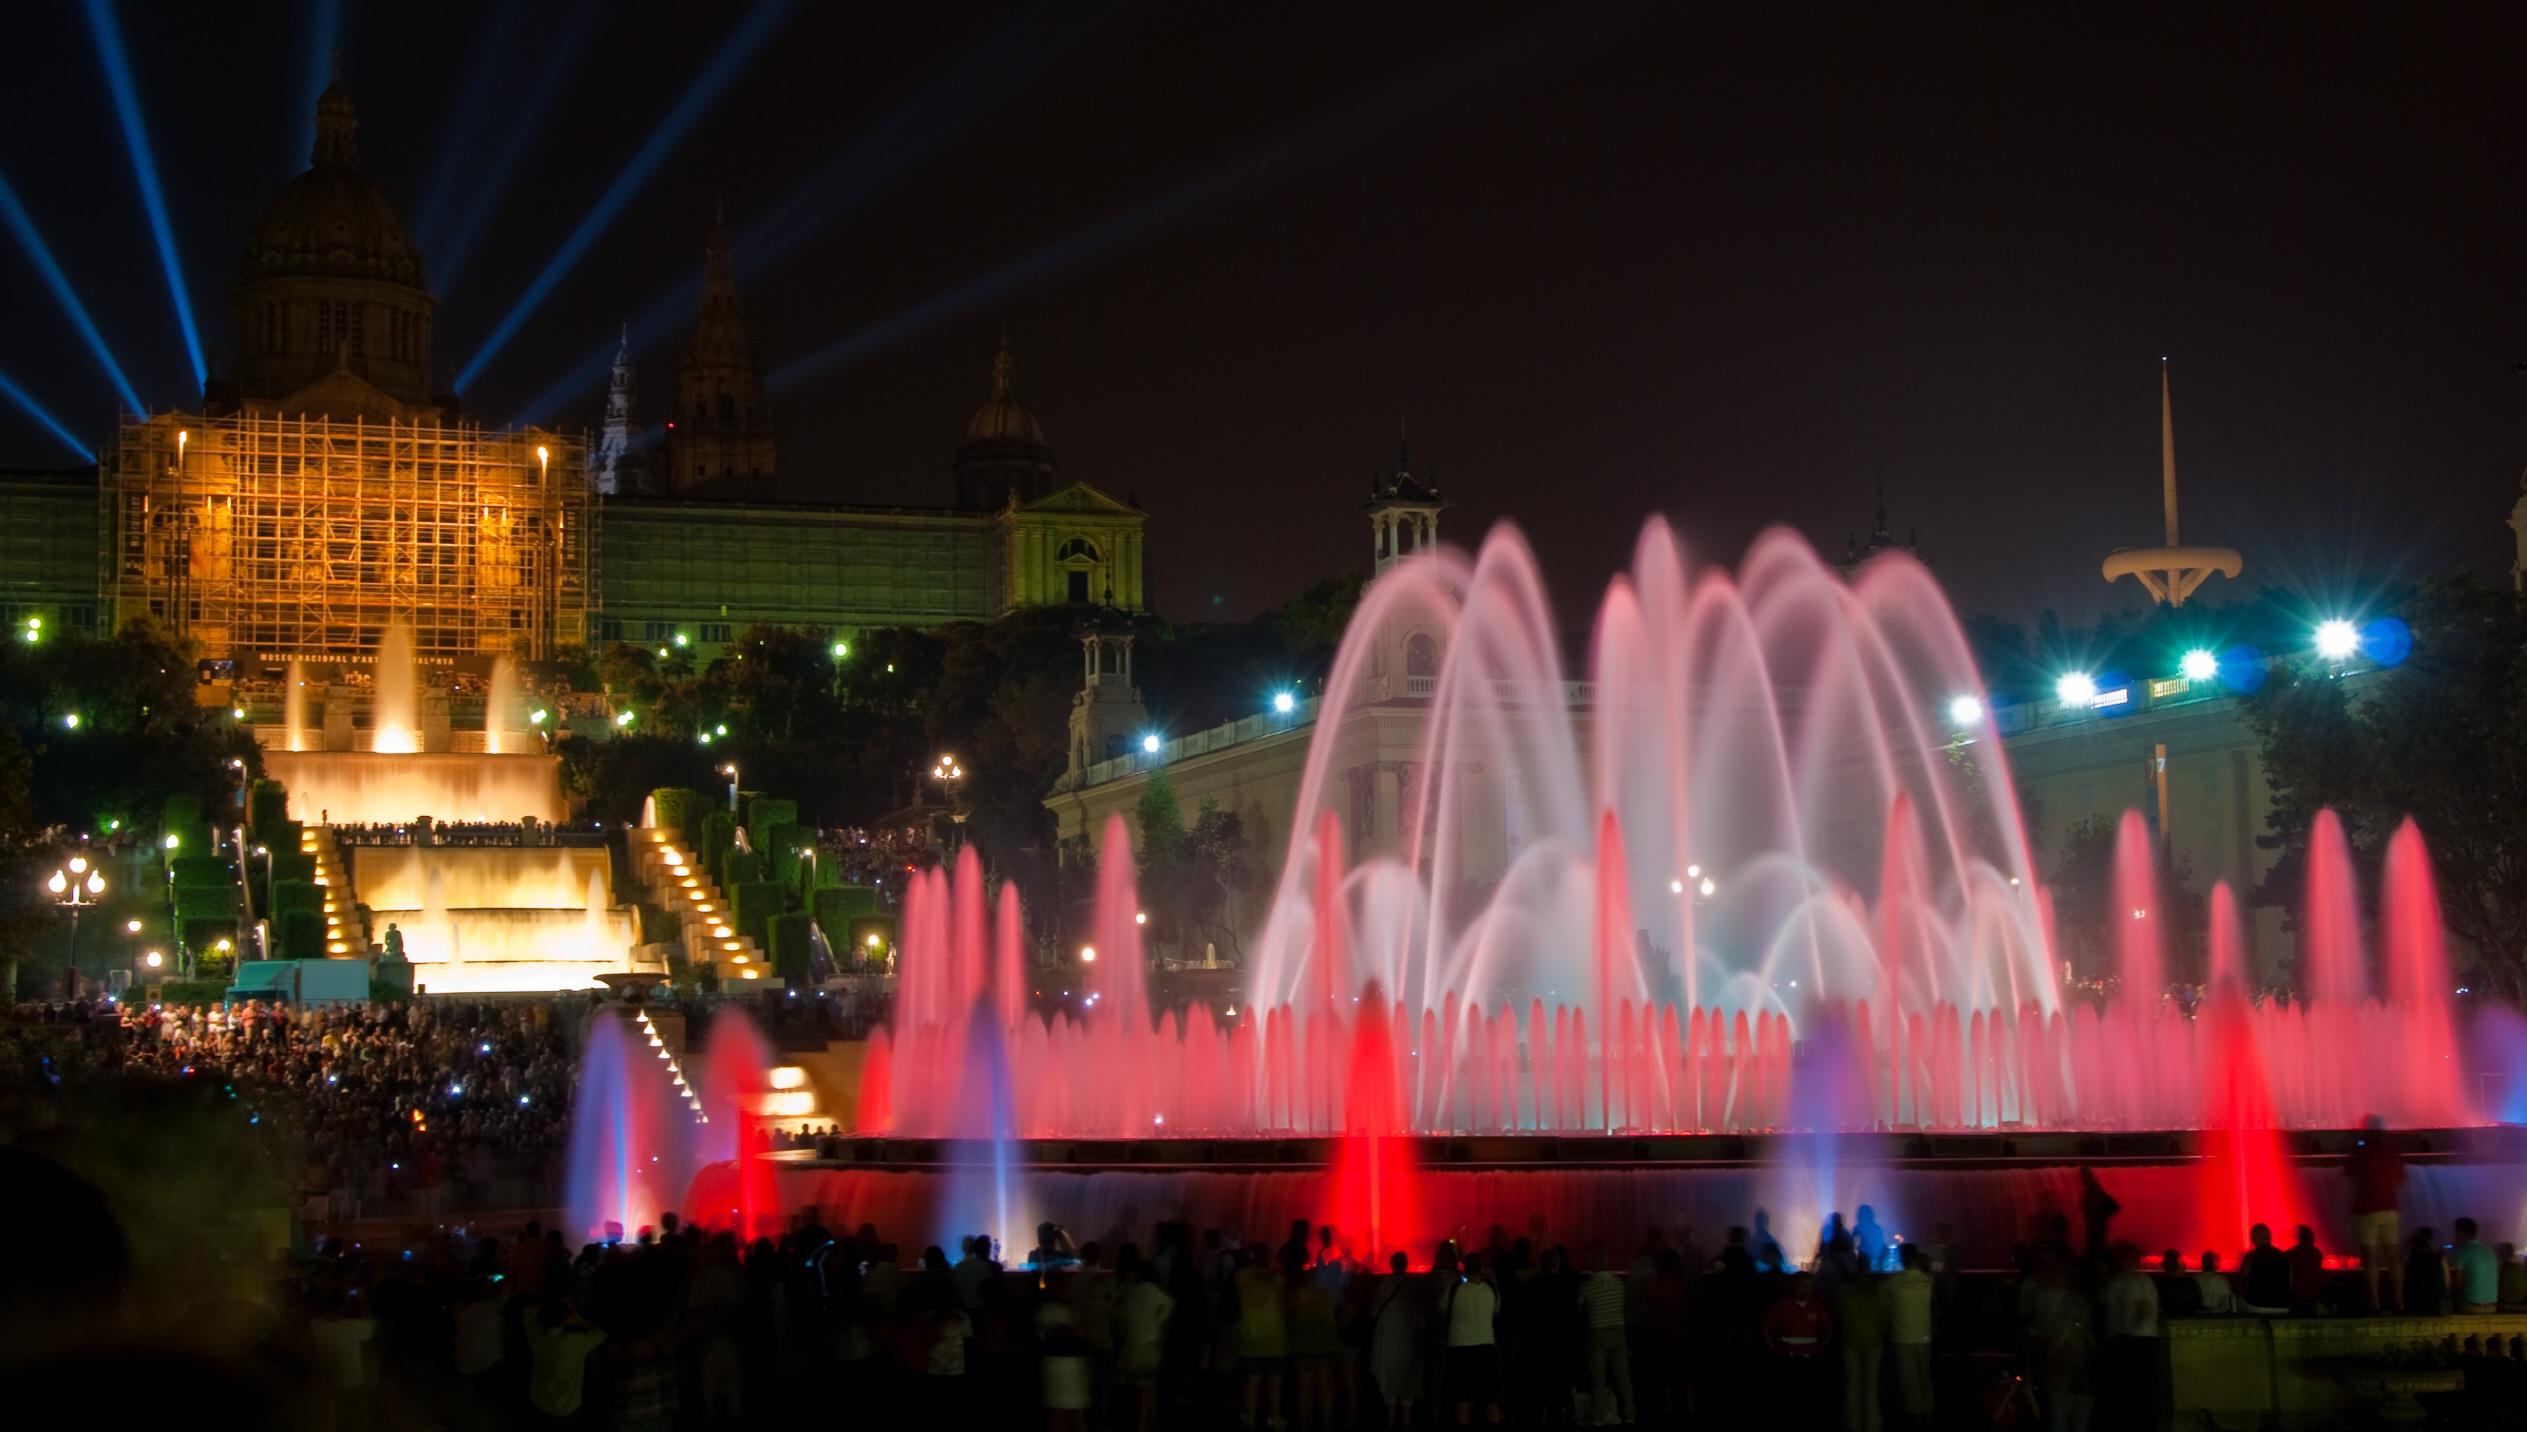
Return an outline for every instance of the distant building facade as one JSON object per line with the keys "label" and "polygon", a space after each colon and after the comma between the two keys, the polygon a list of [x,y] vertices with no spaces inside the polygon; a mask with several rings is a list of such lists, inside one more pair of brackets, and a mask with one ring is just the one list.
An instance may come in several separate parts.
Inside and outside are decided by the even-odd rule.
{"label": "distant building facade", "polygon": [[1025,607],[1069,603],[1142,611],[1145,514],[1090,484],[1063,478],[1036,414],[1019,400],[1006,342],[947,474],[953,506],[855,506],[761,501],[781,467],[780,431],[739,303],[727,224],[716,217],[705,242],[702,296],[676,370],[672,407],[644,434],[627,334],[616,356],[595,441],[553,430],[483,428],[430,383],[435,305],[421,260],[392,203],[359,172],[354,108],[338,82],[320,98],[311,164],[268,205],[228,291],[233,360],[186,410],[124,418],[99,469],[0,473],[0,609],[71,628],[104,629],[145,614],[246,675],[299,659],[317,666],[365,661],[388,623],[409,625],[424,659],[469,668],[502,656],[546,658],[585,642],[686,638],[705,654],[754,622],[834,632],[988,619]]}

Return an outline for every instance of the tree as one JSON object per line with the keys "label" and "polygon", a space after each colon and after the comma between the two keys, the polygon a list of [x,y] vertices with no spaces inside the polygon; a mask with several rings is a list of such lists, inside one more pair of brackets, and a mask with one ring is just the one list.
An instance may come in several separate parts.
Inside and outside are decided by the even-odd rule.
{"label": "tree", "polygon": [[1150,914],[1152,939],[1191,959],[1197,944],[1226,945],[1232,956],[1238,953],[1229,918],[1233,901],[1249,884],[1241,817],[1206,797],[1189,827],[1184,821],[1180,799],[1166,772],[1152,772],[1135,811],[1139,834],[1136,851],[1142,906]]}
{"label": "tree", "polygon": [[2247,704],[2247,717],[2257,732],[2274,801],[2260,843],[2280,856],[2256,892],[2257,901],[2295,911],[2301,902],[2309,830],[2319,809],[2332,807],[2342,819],[2356,864],[2373,871],[2390,835],[2408,814],[2417,819],[2431,850],[2445,919],[2472,961],[2471,982],[2515,998],[2527,992],[2527,719],[2527,606],[2516,593],[2460,571],[2425,583],[2403,607],[2412,634],[2410,656],[2399,668],[2354,683],[2325,665],[2307,664],[2274,676]]}
{"label": "tree", "polygon": [[[2065,831],[2047,882],[2053,901],[2058,951],[2081,980],[2100,981],[2116,975],[2117,936],[2129,914],[2121,908],[2115,888],[2115,860],[2120,817],[2101,813],[2071,824]],[[2172,982],[2198,982],[2201,977],[2205,901],[2192,887],[2190,863],[2180,856],[2171,867],[2156,871],[2157,904],[2164,913],[2159,925],[2164,976]]]}

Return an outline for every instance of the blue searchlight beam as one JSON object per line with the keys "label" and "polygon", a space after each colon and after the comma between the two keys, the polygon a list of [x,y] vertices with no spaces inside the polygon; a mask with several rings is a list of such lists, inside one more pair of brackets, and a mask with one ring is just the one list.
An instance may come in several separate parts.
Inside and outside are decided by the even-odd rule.
{"label": "blue searchlight beam", "polygon": [[89,462],[95,462],[95,453],[75,433],[47,410],[28,393],[4,373],[0,373],[0,396],[4,396]]}
{"label": "blue searchlight beam", "polygon": [[18,240],[117,391],[128,412],[139,416],[147,411],[86,308],[4,176],[0,174],[0,223],[5,223]]}
{"label": "blue searchlight beam", "polygon": [[109,0],[86,0],[85,6],[152,232],[157,244],[170,295],[181,329],[197,387],[208,379],[204,351],[193,316],[182,266],[119,26]]}
{"label": "blue searchlight beam", "polygon": [[736,32],[727,40],[567,238],[457,376],[456,387],[461,393],[474,381],[548,297],[568,271],[602,233],[747,62],[780,27],[796,7],[797,0],[770,0],[749,12]]}

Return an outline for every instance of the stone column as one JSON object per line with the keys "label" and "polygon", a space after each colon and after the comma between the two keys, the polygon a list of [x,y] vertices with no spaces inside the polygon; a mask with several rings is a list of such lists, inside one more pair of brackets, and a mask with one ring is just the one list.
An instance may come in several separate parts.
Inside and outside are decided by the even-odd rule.
{"label": "stone column", "polygon": [[324,688],[321,750],[335,752],[347,752],[357,749],[353,717],[354,692],[348,685],[333,683]]}
{"label": "stone column", "polygon": [[451,694],[446,688],[425,688],[419,696],[420,722],[419,744],[422,751],[430,753],[444,753],[452,750],[452,707]]}

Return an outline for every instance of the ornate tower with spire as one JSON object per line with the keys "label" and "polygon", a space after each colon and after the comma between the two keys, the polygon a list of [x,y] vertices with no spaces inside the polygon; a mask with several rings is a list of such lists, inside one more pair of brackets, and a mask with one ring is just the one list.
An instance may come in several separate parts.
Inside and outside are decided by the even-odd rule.
{"label": "ornate tower with spire", "polygon": [[1373,575],[1384,572],[1400,560],[1437,544],[1439,515],[1446,506],[1435,480],[1412,474],[1408,446],[1399,424],[1399,442],[1394,470],[1373,476],[1369,501],[1365,504],[1373,534]]}
{"label": "ornate tower with spire", "polygon": [[761,369],[743,323],[736,288],[731,242],[723,210],[716,213],[707,243],[701,297],[695,325],[678,370],[676,408],[667,422],[666,475],[669,489],[684,493],[709,482],[769,480],[777,470],[778,436]]}
{"label": "ornate tower with spire", "polygon": [[1014,396],[1014,364],[1005,330],[993,364],[991,396],[974,414],[953,463],[957,508],[993,512],[1014,501],[1022,505],[1043,499],[1055,489],[1057,463],[1034,412]]}
{"label": "ornate tower with spire", "polygon": [[613,364],[605,415],[599,440],[590,456],[589,470],[592,488],[601,495],[638,494],[646,485],[644,475],[638,469],[632,453],[635,369],[631,361],[626,322]]}
{"label": "ornate tower with spire", "polygon": [[337,75],[319,99],[310,167],[277,194],[258,224],[228,293],[235,376],[204,395],[212,412],[242,407],[343,418],[423,417],[448,404],[430,393],[429,372],[434,301],[425,286],[423,263],[391,202],[358,171],[357,114]]}
{"label": "ornate tower with spire", "polygon": [[1854,576],[1872,559],[1888,551],[1902,551],[1920,559],[1916,535],[1910,532],[1900,541],[1892,534],[1889,524],[1884,467],[1882,463],[1875,465],[1875,504],[1872,527],[1866,542],[1847,533],[1846,552],[1836,566],[1847,579]]}

